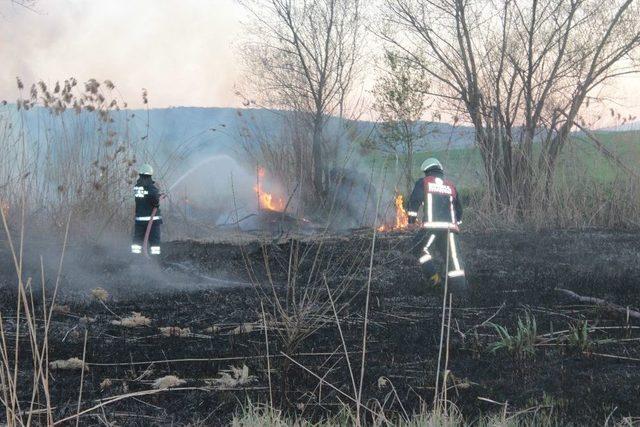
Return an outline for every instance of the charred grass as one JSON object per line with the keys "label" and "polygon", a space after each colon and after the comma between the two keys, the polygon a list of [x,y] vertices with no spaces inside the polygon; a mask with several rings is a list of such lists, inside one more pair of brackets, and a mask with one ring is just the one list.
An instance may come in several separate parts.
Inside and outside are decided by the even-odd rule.
{"label": "charred grass", "polygon": [[[57,304],[69,306],[67,311],[54,311],[48,335],[49,361],[86,360],[87,369],[50,370],[48,383],[54,420],[61,420],[96,406],[100,407],[81,416],[82,423],[114,422],[130,425],[203,423],[249,422],[264,406],[278,409],[278,420],[355,422],[355,408],[360,405],[362,422],[399,423],[425,408],[432,412],[440,346],[442,290],[427,288],[411,253],[410,233],[381,234],[374,250],[362,399],[356,391],[360,376],[371,231],[363,231],[340,237],[243,244],[180,241],[167,244],[161,268],[188,262],[202,274],[252,284],[242,287],[152,292],[136,291],[137,283],[116,268],[105,270],[108,295],[87,288],[85,297],[62,292]],[[437,410],[459,414],[458,421],[487,423],[486,414],[497,414],[496,422],[520,415],[554,423],[599,424],[640,415],[637,396],[640,391],[640,324],[625,314],[573,301],[555,288],[567,288],[579,294],[602,298],[632,310],[640,306],[638,256],[640,245],[635,234],[594,231],[573,232],[475,233],[461,236],[472,290],[468,296],[453,298],[447,348],[447,371],[441,370],[441,390],[446,389],[446,401],[438,399]],[[16,323],[15,282],[3,273],[1,306],[8,352],[13,355],[16,333],[20,333],[17,389],[21,400],[30,401],[33,383],[32,356],[23,315]],[[150,321],[126,327],[121,322],[139,313]],[[41,298],[34,289],[33,312],[42,313]],[[77,406],[81,378],[83,382],[80,412]],[[46,422],[45,414],[34,414],[34,421]],[[44,397],[38,398],[35,409],[44,408]],[[114,260],[103,260],[105,265],[118,266]],[[36,314],[37,329],[44,327]]]}

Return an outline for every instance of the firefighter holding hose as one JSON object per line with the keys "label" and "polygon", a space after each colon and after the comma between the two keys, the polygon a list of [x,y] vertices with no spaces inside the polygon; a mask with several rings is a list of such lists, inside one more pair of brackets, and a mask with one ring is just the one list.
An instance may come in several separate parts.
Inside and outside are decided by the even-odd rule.
{"label": "firefighter holding hose", "polygon": [[459,251],[459,243],[458,234],[462,216],[462,208],[455,185],[449,180],[445,178],[442,164],[436,158],[429,158],[422,163],[421,168],[425,176],[417,181],[409,200],[407,212],[410,224],[415,224],[418,218],[418,212],[423,206],[422,228],[417,238],[416,247],[419,251],[419,261],[434,286],[440,284],[442,280],[433,257],[436,252],[444,259],[448,266],[447,276],[450,288],[457,292],[466,290],[467,285],[463,263]]}
{"label": "firefighter holding hose", "polygon": [[135,211],[135,218],[133,236],[133,241],[131,247],[132,254],[156,255],[160,255],[161,251],[160,243],[162,218],[159,206],[161,195],[158,188],[152,179],[153,169],[149,164],[143,164],[138,171],[139,177],[134,187]]}

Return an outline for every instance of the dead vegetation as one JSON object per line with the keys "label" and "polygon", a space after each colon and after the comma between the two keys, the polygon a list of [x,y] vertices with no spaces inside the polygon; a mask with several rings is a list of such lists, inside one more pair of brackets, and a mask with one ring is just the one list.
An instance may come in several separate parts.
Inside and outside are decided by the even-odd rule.
{"label": "dead vegetation", "polygon": [[258,380],[257,377],[249,374],[249,369],[245,364],[241,368],[230,366],[229,370],[224,370],[220,371],[220,377],[210,380],[204,381],[208,384],[216,387],[225,388],[234,388],[246,386]]}
{"label": "dead vegetation", "polygon": [[66,314],[70,313],[71,310],[69,305],[59,305],[57,304],[53,306],[53,312],[61,314]]}
{"label": "dead vegetation", "polygon": [[207,327],[205,330],[206,333],[212,334],[216,334],[220,333],[221,329],[220,326],[214,325],[213,326]]}
{"label": "dead vegetation", "polygon": [[94,288],[91,292],[92,296],[97,300],[102,302],[106,302],[107,301],[109,297],[109,293],[101,287],[96,287],[98,288]]}
{"label": "dead vegetation", "polygon": [[252,323],[246,323],[238,326],[230,331],[230,334],[233,335],[247,334],[252,332],[256,330],[256,326]]}
{"label": "dead vegetation", "polygon": [[[74,423],[128,424],[194,423],[249,425],[301,425],[323,421],[330,425],[461,425],[483,413],[499,413],[489,425],[517,424],[523,415],[537,425],[561,416],[560,423],[633,422],[640,409],[636,400],[640,354],[637,320],[637,235],[621,242],[611,235],[611,248],[595,233],[595,244],[584,249],[568,237],[478,235],[468,270],[477,290],[454,300],[445,288],[426,289],[410,247],[412,237],[401,233],[378,236],[374,227],[337,238],[322,232],[308,240],[260,241],[219,249],[203,244],[204,254],[198,259],[197,245],[182,254],[211,275],[223,269],[254,288],[167,293],[112,301],[115,312],[133,314],[120,318],[106,304],[111,295],[101,287],[91,290],[92,304],[63,305],[57,301],[72,210],[77,224],[89,226],[94,239],[110,227],[122,227],[129,214],[126,206],[139,152],[144,152],[146,135],[129,135],[129,111],[121,111],[111,81],[88,80],[82,89],[73,78],[49,88],[43,81],[33,85],[17,104],[20,117],[43,106],[45,126],[68,125],[25,157],[29,135],[21,128],[2,134],[7,146],[0,163],[3,197],[0,206],[10,259],[16,272],[0,301],[0,398],[8,427]],[[564,98],[571,116],[564,118],[531,97],[537,70],[521,68],[523,50],[504,57],[517,72],[494,85],[500,96],[482,96],[482,78],[453,78],[458,97],[477,128],[490,191],[472,206],[487,229],[495,218],[518,217],[522,205],[536,224],[622,224],[636,213],[637,181],[620,180],[618,197],[612,200],[605,184],[595,197],[569,180],[563,188],[551,179],[555,162],[591,85],[598,79],[592,67],[580,68],[587,86],[573,84],[578,94]],[[252,152],[286,173],[293,194],[299,184],[310,206],[325,203],[335,177],[329,170],[338,160],[337,143],[326,138],[327,114],[343,115],[354,79],[361,40],[360,1],[297,3],[263,0],[250,3],[270,6],[271,16],[255,15],[261,27],[270,27],[256,56],[260,83],[279,88],[272,106],[296,109],[283,144],[274,148],[272,138],[263,138]],[[56,277],[51,283],[43,267],[32,276],[22,267],[26,217],[37,214],[49,217],[56,230],[66,229]],[[519,82],[514,89],[541,112],[525,110],[530,119],[519,143],[512,139],[513,122],[483,100],[503,97],[504,82]],[[547,124],[557,132],[548,132],[539,159],[532,157],[533,133]],[[545,22],[572,30],[571,19],[554,21],[555,8],[545,9]],[[573,55],[562,77],[550,76],[554,86],[574,77]],[[431,38],[433,29],[410,18],[408,27]],[[258,409],[248,401],[243,414],[237,414],[239,397],[269,403]],[[451,27],[468,34],[471,29],[458,12]],[[612,55],[639,44],[635,29],[628,46],[613,47]],[[551,48],[542,55],[542,64],[557,56]],[[551,204],[529,207],[540,195]],[[559,206],[567,208],[550,220],[548,213]],[[467,11],[465,2],[455,2],[455,12]],[[465,57],[459,75],[471,74]],[[411,59],[434,74],[417,54]],[[469,36],[461,49],[474,53]],[[50,145],[58,151],[55,157],[44,156]],[[593,64],[607,77],[599,57]],[[555,287],[575,289],[558,296]],[[395,15],[413,17],[408,7]],[[508,208],[492,218],[496,205]],[[521,104],[505,110],[521,114]],[[230,265],[238,253],[243,265]],[[535,31],[522,32],[532,43]],[[123,278],[113,272],[101,271],[110,278]],[[517,14],[507,16],[518,29]],[[481,55],[484,61],[494,61],[494,55]],[[174,256],[169,244],[164,259]],[[526,173],[535,164],[540,173]],[[419,16],[438,20],[438,14]],[[597,48],[585,52],[598,57]],[[506,149],[506,156],[492,155]]]}
{"label": "dead vegetation", "polygon": [[187,327],[188,328],[183,328],[175,326],[170,327],[160,327],[159,329],[162,336],[169,337],[188,337],[192,335],[191,329]]}
{"label": "dead vegetation", "polygon": [[[299,423],[324,420],[392,425],[436,419],[439,414],[456,412],[455,420],[475,417],[479,408],[485,413],[499,413],[502,420],[517,420],[527,408],[535,407],[540,417],[555,414],[566,419],[604,419],[608,414],[602,407],[578,402],[622,402],[598,387],[622,388],[619,367],[640,361],[639,326],[629,319],[592,304],[577,303],[555,290],[553,283],[561,282],[575,292],[613,301],[629,292],[630,279],[614,275],[627,258],[609,258],[619,250],[631,257],[638,242],[634,235],[537,235],[533,245],[529,235],[509,234],[486,241],[482,235],[462,237],[469,268],[481,289],[468,299],[445,301],[437,290],[427,290],[418,283],[418,269],[404,250],[411,234],[391,233],[378,236],[371,270],[371,231],[343,238],[337,237],[252,247],[193,243],[187,252],[180,241],[166,246],[166,257],[189,256],[203,267],[225,265],[229,271],[253,275],[257,292],[245,288],[200,291],[113,298],[111,305],[115,312],[133,312],[131,318],[149,319],[130,327],[114,324],[95,301],[73,305],[73,313],[55,314],[47,345],[57,370],[47,361],[53,420],[63,420],[79,412],[82,422],[103,411],[109,421],[126,420],[125,414],[137,413],[160,418],[158,407],[176,416],[178,425],[214,413],[210,421],[223,424],[232,421],[240,397],[269,403],[271,410],[285,418],[299,414]],[[370,270],[371,279],[364,369],[362,364],[367,282]],[[21,366],[20,391],[28,394],[33,362]],[[64,400],[70,392],[78,392],[79,379],[84,383],[80,409]],[[90,370],[82,380],[82,367],[64,371],[56,365],[74,358],[76,366],[88,366]],[[96,318],[86,323],[88,339],[85,358],[80,318]],[[29,362],[29,340],[20,343],[20,361]],[[619,420],[638,409],[632,403],[621,407]],[[559,360],[566,375],[562,383],[549,382],[549,377],[560,377]],[[522,390],[543,387],[546,394],[532,396]],[[167,325],[152,330],[153,319],[161,319]],[[66,333],[75,326],[79,334],[74,340]],[[563,251],[548,253],[548,247],[564,247]],[[566,261],[582,254],[567,270]],[[602,279],[593,278],[592,269],[598,268]],[[36,312],[42,311],[37,298],[33,302]],[[300,337],[293,348],[289,337]],[[361,399],[359,390],[361,373],[363,377]],[[493,325],[504,327],[502,336]],[[606,289],[597,280],[608,281]]]}
{"label": "dead vegetation", "polygon": [[127,328],[134,328],[142,326],[151,326],[151,319],[145,316],[138,312],[132,312],[131,316],[111,321],[111,325],[121,326]]}
{"label": "dead vegetation", "polygon": [[66,360],[58,360],[50,362],[49,365],[50,369],[55,370],[80,370],[84,369],[85,371],[89,371],[89,366],[80,359],[78,358],[71,358]]}
{"label": "dead vegetation", "polygon": [[186,381],[181,379],[174,375],[168,375],[157,379],[153,382],[152,387],[157,390],[163,390],[178,387],[182,385],[186,384]]}
{"label": "dead vegetation", "polygon": [[107,378],[105,378],[99,385],[101,390],[104,390],[109,388],[113,385],[113,381],[111,379]]}
{"label": "dead vegetation", "polygon": [[[42,225],[43,229],[52,224],[57,231],[63,231],[66,216],[71,209],[78,225],[84,225],[94,218],[104,225],[98,228],[77,227],[77,233],[98,237],[107,229],[118,229],[128,207],[120,202],[130,193],[130,186],[135,175],[136,151],[144,145],[145,141],[133,142],[138,138],[126,124],[131,119],[125,103],[119,97],[114,84],[108,80],[100,82],[92,78],[83,84],[72,77],[49,86],[45,81],[34,82],[30,87],[17,80],[20,96],[16,103],[16,109],[4,109],[0,115],[0,138],[3,142],[3,156],[0,162],[0,173],[3,178],[2,204],[11,212],[20,212],[24,202],[29,206],[27,214],[36,226]],[[12,215],[16,229],[21,228],[16,215]]]}

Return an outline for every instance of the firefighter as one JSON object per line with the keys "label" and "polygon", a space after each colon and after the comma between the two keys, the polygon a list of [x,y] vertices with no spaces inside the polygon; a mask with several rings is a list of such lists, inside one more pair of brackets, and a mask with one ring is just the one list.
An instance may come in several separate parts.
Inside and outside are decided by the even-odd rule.
{"label": "firefighter", "polygon": [[449,258],[447,275],[451,289],[459,291],[466,290],[467,285],[463,263],[459,253],[459,241],[458,234],[462,216],[462,207],[454,184],[444,177],[442,164],[436,158],[428,158],[422,163],[421,168],[425,176],[417,181],[409,200],[407,212],[410,224],[415,224],[418,218],[418,212],[423,205],[423,228],[417,237],[416,249],[420,250],[419,261],[428,277],[434,285],[440,284],[442,280],[433,256],[436,252],[446,261],[448,251]]}
{"label": "firefighter", "polygon": [[[159,206],[160,202],[160,194],[158,188],[152,179],[153,169],[149,164],[143,164],[139,170],[139,177],[134,187],[135,209],[135,219],[131,252],[135,254],[141,254],[146,250],[145,245],[146,244],[151,255],[160,255],[161,251],[160,243],[162,218]],[[151,224],[148,236],[148,241],[145,243],[145,237],[150,224]]]}

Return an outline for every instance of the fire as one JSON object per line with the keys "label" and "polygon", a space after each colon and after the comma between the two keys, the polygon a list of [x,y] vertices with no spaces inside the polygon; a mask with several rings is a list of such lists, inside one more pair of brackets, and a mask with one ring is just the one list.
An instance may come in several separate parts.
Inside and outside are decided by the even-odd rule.
{"label": "fire", "polygon": [[284,211],[285,207],[285,202],[283,198],[279,197],[275,197],[272,193],[264,191],[262,187],[262,179],[265,175],[264,169],[259,168],[258,173],[258,182],[256,186],[254,186],[254,190],[258,196],[259,204],[259,208],[261,209],[273,211],[280,212]]}
{"label": "fire", "polygon": [[402,229],[408,227],[408,215],[404,207],[404,199],[402,194],[398,194],[395,200],[396,213],[395,222],[395,229]]}
{"label": "fire", "polygon": [[260,208],[263,209],[280,212],[284,211],[285,204],[283,198],[276,198],[270,193],[266,192],[262,192],[259,189],[257,190],[260,202]]}
{"label": "fire", "polygon": [[407,228],[409,224],[408,221],[408,215],[404,207],[404,199],[402,194],[398,194],[395,198],[394,202],[395,206],[395,220],[393,225],[384,224],[377,228],[377,232],[384,232],[392,230],[399,230]]}

